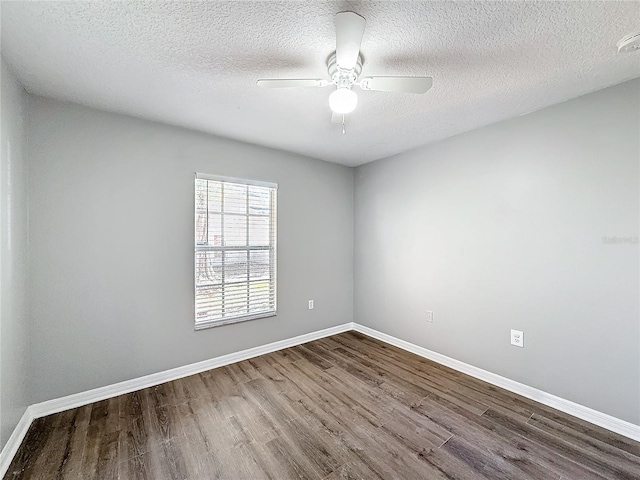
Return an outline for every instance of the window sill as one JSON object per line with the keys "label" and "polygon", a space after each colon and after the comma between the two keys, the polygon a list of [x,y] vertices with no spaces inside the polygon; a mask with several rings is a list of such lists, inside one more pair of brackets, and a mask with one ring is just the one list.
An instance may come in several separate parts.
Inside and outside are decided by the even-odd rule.
{"label": "window sill", "polygon": [[226,325],[248,321],[257,319],[277,316],[277,312],[274,311],[257,314],[239,317],[235,317],[226,319],[214,320],[199,322],[195,324],[195,331],[202,330],[216,327]]}

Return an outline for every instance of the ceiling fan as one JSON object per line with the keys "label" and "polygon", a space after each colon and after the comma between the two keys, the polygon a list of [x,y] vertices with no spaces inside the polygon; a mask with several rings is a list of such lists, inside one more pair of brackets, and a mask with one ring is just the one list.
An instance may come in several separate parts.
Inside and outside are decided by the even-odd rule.
{"label": "ceiling fan", "polygon": [[336,86],[336,90],[329,95],[329,105],[332,110],[332,123],[344,123],[344,115],[353,112],[357,106],[358,98],[352,88],[355,84],[363,90],[424,94],[432,85],[432,77],[398,76],[387,76],[359,77],[362,70],[362,57],[360,53],[360,49],[366,21],[363,17],[353,12],[340,12],[335,16],[336,32],[336,50],[329,58],[327,63],[330,80],[322,79],[259,79],[256,84],[264,88],[315,87]]}

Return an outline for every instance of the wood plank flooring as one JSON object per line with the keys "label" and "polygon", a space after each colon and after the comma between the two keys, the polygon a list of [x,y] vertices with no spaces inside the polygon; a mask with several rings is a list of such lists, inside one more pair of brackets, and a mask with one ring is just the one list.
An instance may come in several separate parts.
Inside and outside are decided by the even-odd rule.
{"label": "wood plank flooring", "polygon": [[199,479],[519,479],[640,479],[640,444],[570,416],[360,334],[349,332],[35,420],[4,478],[8,480],[29,479],[162,479],[190,480]]}

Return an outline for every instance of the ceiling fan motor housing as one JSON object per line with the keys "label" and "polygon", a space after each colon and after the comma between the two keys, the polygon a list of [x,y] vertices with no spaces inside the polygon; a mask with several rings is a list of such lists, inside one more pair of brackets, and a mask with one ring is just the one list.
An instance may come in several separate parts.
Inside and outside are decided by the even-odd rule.
{"label": "ceiling fan motor housing", "polygon": [[336,53],[334,52],[329,58],[327,63],[328,67],[328,73],[333,83],[339,87],[351,88],[352,85],[355,84],[362,70],[362,55],[358,54],[358,59],[354,68],[349,70],[340,68],[337,63],[336,58]]}

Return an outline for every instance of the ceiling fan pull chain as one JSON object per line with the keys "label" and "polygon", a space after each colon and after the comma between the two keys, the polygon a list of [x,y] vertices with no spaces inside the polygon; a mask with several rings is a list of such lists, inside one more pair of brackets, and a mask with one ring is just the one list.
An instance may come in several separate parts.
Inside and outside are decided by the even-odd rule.
{"label": "ceiling fan pull chain", "polygon": [[342,118],[342,133],[343,135],[346,134],[345,125],[345,115],[343,115]]}

